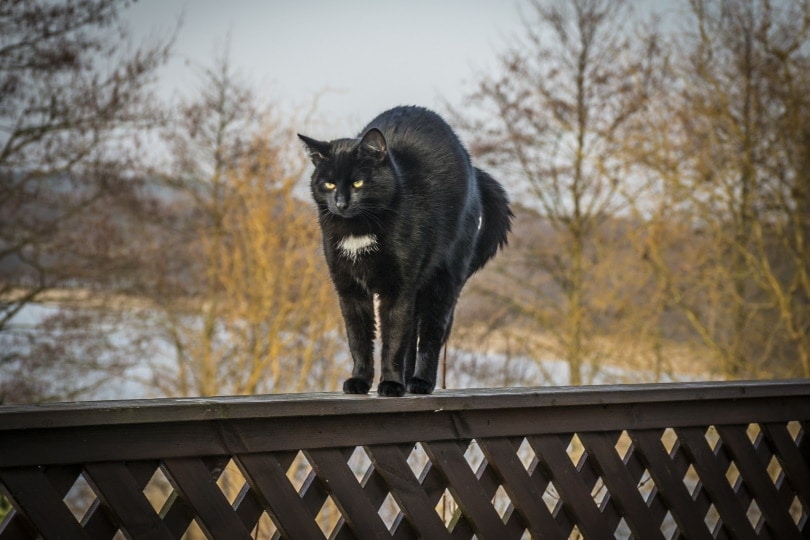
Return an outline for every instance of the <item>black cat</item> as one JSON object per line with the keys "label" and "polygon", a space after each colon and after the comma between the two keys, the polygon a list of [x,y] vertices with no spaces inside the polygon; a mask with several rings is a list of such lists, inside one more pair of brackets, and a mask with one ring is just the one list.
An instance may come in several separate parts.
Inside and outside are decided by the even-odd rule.
{"label": "black cat", "polygon": [[377,392],[383,396],[401,396],[406,391],[417,394],[429,394],[435,388],[439,353],[450,332],[455,304],[465,282],[506,244],[513,217],[504,188],[488,174],[472,166],[469,155],[449,125],[439,115],[420,107],[397,107],[379,115],[355,138],[321,142],[301,135],[315,168],[310,185],[319,213],[326,259],[340,302],[354,364],[352,376],[342,385],[345,393],[367,393],[373,381],[373,343],[375,335],[374,295],[378,295],[382,348],[382,372]]}

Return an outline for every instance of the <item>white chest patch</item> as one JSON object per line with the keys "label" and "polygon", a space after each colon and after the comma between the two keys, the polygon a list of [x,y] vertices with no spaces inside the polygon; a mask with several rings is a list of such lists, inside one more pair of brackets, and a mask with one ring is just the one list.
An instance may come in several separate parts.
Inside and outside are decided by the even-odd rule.
{"label": "white chest patch", "polygon": [[378,250],[378,245],[376,236],[372,234],[358,236],[346,236],[338,243],[338,247],[342,254],[353,261],[361,256]]}

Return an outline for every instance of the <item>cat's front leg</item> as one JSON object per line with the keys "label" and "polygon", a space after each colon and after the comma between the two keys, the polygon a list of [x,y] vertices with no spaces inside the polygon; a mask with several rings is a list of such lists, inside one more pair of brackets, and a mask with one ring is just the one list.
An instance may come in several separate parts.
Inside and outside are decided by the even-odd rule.
{"label": "cat's front leg", "polygon": [[378,392],[381,396],[396,397],[404,395],[405,391],[405,381],[404,376],[405,364],[411,344],[414,330],[413,326],[414,300],[406,295],[398,295],[394,298],[380,297],[380,311],[382,338],[381,380],[378,387]]}
{"label": "cat's front leg", "polygon": [[375,323],[373,301],[372,295],[356,286],[348,286],[338,290],[341,310],[344,318],[349,346],[353,361],[352,376],[344,381],[343,392],[351,394],[367,394],[372,384],[374,375],[373,356],[373,345],[375,330]]}

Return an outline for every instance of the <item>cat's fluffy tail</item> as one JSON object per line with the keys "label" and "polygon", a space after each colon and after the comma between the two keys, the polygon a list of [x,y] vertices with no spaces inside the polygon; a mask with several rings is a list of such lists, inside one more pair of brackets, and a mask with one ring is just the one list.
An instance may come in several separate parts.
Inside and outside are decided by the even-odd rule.
{"label": "cat's fluffy tail", "polygon": [[492,176],[480,169],[475,168],[476,177],[478,183],[482,206],[482,217],[480,230],[477,238],[474,255],[471,264],[469,273],[471,274],[482,268],[496,253],[498,249],[504,247],[507,243],[507,236],[511,228],[511,222],[514,215],[510,209],[508,197],[503,187]]}

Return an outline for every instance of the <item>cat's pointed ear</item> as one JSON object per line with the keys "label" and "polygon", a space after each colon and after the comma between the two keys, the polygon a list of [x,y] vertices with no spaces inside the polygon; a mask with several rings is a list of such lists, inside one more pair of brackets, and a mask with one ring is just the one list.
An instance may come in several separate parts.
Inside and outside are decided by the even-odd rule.
{"label": "cat's pointed ear", "polygon": [[310,158],[313,164],[317,165],[328,158],[330,153],[330,143],[316,140],[300,134],[298,134],[299,139],[304,143]]}
{"label": "cat's pointed ear", "polygon": [[376,128],[372,128],[366,132],[361,140],[360,147],[361,152],[376,161],[382,161],[385,157],[387,153],[387,144],[384,136],[380,130]]}

